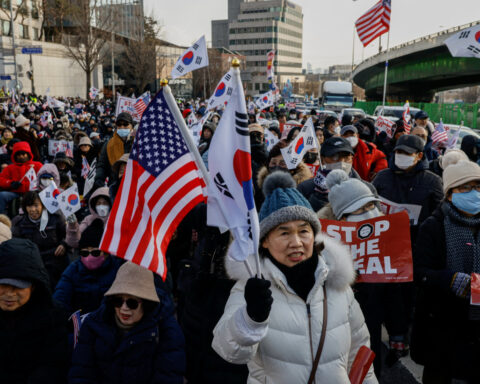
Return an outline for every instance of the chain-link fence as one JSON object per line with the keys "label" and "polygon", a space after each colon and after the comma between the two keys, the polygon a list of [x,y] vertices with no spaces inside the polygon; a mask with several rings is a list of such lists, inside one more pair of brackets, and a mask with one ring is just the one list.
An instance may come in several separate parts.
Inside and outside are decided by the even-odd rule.
{"label": "chain-link fence", "polygon": [[[480,104],[447,104],[425,103],[410,103],[411,107],[419,108],[427,113],[432,121],[439,122],[441,118],[445,124],[456,124],[460,125],[463,121],[464,126],[474,129],[480,129],[479,113]],[[361,108],[368,114],[373,114],[376,107],[383,103],[374,101],[370,102],[358,101],[355,105],[356,108]],[[386,103],[390,106],[402,106],[402,103]]]}

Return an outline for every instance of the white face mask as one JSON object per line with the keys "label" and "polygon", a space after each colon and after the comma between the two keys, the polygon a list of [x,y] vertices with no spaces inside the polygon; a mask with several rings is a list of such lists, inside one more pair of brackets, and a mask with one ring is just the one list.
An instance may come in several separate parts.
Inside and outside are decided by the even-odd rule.
{"label": "white face mask", "polygon": [[327,170],[331,170],[340,169],[344,171],[349,175],[352,167],[352,165],[351,163],[341,162],[337,162],[335,163],[330,163],[324,164],[324,169]]}
{"label": "white face mask", "polygon": [[46,188],[52,184],[53,180],[44,178],[41,178],[40,181],[41,186],[45,188]]}
{"label": "white face mask", "polygon": [[338,136],[341,132],[341,127],[339,126],[335,127],[334,130],[335,134],[338,134]]}
{"label": "white face mask", "polygon": [[351,222],[358,222],[378,217],[382,214],[376,206],[375,208],[366,212],[364,212],[360,214],[350,214],[346,217],[346,221]]}
{"label": "white face mask", "polygon": [[397,153],[395,153],[395,165],[400,169],[404,170],[409,168],[414,165],[415,160],[415,156],[411,156]]}
{"label": "white face mask", "polygon": [[352,147],[352,148],[356,148],[356,147],[358,144],[358,137],[354,136],[350,136],[352,137],[348,137],[345,139],[349,142]]}
{"label": "white face mask", "polygon": [[108,205],[97,205],[96,208],[97,214],[101,217],[105,217],[109,214],[110,210],[110,206]]}

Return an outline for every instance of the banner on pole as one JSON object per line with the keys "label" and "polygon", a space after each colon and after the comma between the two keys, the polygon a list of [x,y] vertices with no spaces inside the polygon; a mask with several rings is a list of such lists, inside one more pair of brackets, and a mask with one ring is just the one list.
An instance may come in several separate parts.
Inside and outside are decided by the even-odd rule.
{"label": "banner on pole", "polygon": [[388,283],[409,282],[413,281],[413,267],[410,236],[410,225],[409,218],[406,212],[400,212],[392,215],[383,216],[360,222],[353,222],[326,220],[320,220],[322,231],[329,236],[345,243],[350,249],[354,264],[354,269],[358,272],[357,283]]}
{"label": "banner on pole", "polygon": [[74,144],[73,141],[59,140],[49,140],[48,143],[48,152],[49,156],[55,156],[57,153],[62,152],[66,153],[70,150],[71,152],[71,148],[74,148]]}
{"label": "banner on pole", "polygon": [[131,98],[119,95],[117,98],[116,115],[117,117],[120,113],[125,112],[129,113],[132,117],[134,121],[138,122],[141,120],[141,116],[139,116],[135,108],[135,104],[137,100],[136,98]]}

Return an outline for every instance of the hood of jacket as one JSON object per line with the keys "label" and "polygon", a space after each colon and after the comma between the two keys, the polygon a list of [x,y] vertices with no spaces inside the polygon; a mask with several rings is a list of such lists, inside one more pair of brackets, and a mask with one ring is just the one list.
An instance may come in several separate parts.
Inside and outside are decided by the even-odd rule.
{"label": "hood of jacket", "polygon": [[12,278],[30,281],[36,285],[35,295],[42,295],[44,299],[51,300],[51,295],[49,277],[41,257],[37,246],[29,240],[17,238],[13,238],[0,244],[0,277],[5,278]]}
{"label": "hood of jacket", "polygon": [[[33,158],[33,155],[29,143],[24,141],[20,141],[20,142],[14,144],[12,152],[11,160],[12,162],[13,163],[18,165],[25,164],[32,162]],[[15,154],[20,151],[27,152],[30,156],[29,160],[25,163],[17,163],[15,160]]]}
{"label": "hood of jacket", "polygon": [[97,213],[95,209],[94,203],[95,203],[98,197],[104,197],[110,202],[111,202],[109,192],[109,188],[107,187],[101,187],[96,190],[92,195],[89,200],[88,204],[90,213],[95,216],[95,217],[100,218]]}
{"label": "hood of jacket", "polygon": [[[327,287],[340,291],[344,290],[354,283],[356,275],[354,270],[352,258],[348,248],[344,245],[336,240],[325,235],[319,232],[315,238],[315,247],[321,250],[318,255],[322,257],[327,270],[324,271]],[[250,277],[244,263],[235,261],[232,257],[229,256],[231,250],[230,248],[225,256],[225,266],[227,274],[230,279],[237,281],[247,281]],[[269,268],[274,265],[270,260],[262,257],[260,261],[263,271],[268,263]],[[254,268],[255,264],[254,255],[248,257],[249,264]],[[322,277],[322,272],[317,275]],[[276,271],[280,272],[275,266]]]}
{"label": "hood of jacket", "polygon": [[[297,186],[304,181],[312,178],[313,176],[309,168],[305,163],[301,162],[295,170],[293,174],[289,172],[292,176],[296,183]],[[260,189],[262,189],[265,178],[269,175],[269,169],[265,166],[259,170],[257,177],[257,183]]]}
{"label": "hood of jacket", "polygon": [[39,189],[41,190],[43,189],[40,184],[40,179],[43,174],[50,174],[53,176],[55,184],[56,184],[58,188],[60,185],[60,176],[57,167],[52,163],[48,163],[42,166],[42,167],[37,174],[37,184]]}

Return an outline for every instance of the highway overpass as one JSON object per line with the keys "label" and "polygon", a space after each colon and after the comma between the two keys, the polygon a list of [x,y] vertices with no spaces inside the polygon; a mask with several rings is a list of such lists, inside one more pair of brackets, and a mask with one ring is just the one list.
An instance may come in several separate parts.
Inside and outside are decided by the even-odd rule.
{"label": "highway overpass", "polygon": [[387,96],[388,101],[402,101],[406,100],[418,102],[430,102],[435,92],[480,84],[480,60],[475,58],[458,58],[452,57],[444,42],[449,37],[461,30],[480,24],[480,19],[479,21],[449,29],[402,44],[391,48],[389,52],[382,52],[365,60],[354,69],[353,80],[359,86],[365,89],[367,100],[381,100],[383,91],[385,62],[388,57],[389,65]]}

